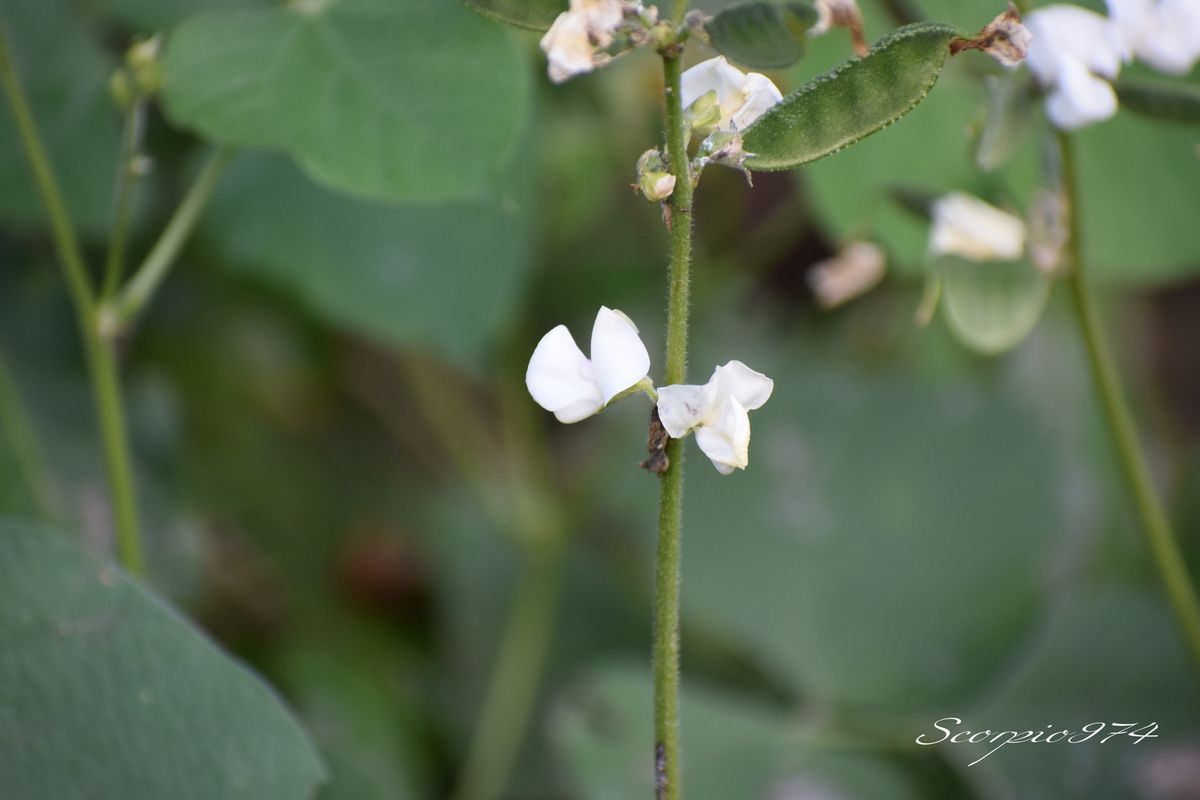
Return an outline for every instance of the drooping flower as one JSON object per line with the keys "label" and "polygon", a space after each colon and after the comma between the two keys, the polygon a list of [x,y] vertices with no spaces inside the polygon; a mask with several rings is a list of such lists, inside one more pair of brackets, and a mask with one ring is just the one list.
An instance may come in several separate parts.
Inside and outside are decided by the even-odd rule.
{"label": "drooping flower", "polygon": [[534,400],[564,423],[573,423],[594,415],[618,395],[634,387],[647,376],[650,364],[649,355],[638,334],[636,326],[620,311],[601,306],[592,330],[590,359],[583,354],[564,325],[556,326],[540,340],[530,360],[526,375],[526,385]]}
{"label": "drooping flower", "polygon": [[680,438],[694,430],[698,445],[720,473],[729,474],[748,465],[748,451],[751,433],[748,412],[762,406],[770,397],[773,390],[773,380],[736,360],[717,367],[706,385],[673,385],[658,389],[657,408],[661,424],[671,437]]}
{"label": "drooping flower", "polygon": [[886,273],[886,257],[882,249],[873,243],[862,241],[854,241],[849,243],[835,256],[815,264],[809,272],[809,283],[822,309],[832,309],[866,293],[880,283]]}
{"label": "drooping flower", "polygon": [[1161,72],[1178,75],[1188,74],[1200,56],[1200,0],[1107,0],[1110,16],[1120,38],[1127,50],[1126,58],[1135,57]]}
{"label": "drooping flower", "polygon": [[1110,81],[1116,78],[1127,50],[1117,30],[1108,19],[1087,9],[1069,5],[1053,5],[1035,10],[1026,17],[1025,25],[1033,35],[1026,61],[1039,83],[1048,90],[1046,109],[1051,122],[1061,130],[1074,130],[1110,117],[1117,111],[1117,98]]}
{"label": "drooping flower", "polygon": [[815,0],[814,5],[818,15],[818,21],[811,29],[811,34],[815,36],[823,35],[834,27],[844,27],[849,30],[856,53],[861,56],[868,52],[869,48],[865,40],[862,14],[855,0]]}
{"label": "drooping flower", "polygon": [[1027,56],[1033,35],[1023,23],[1019,11],[1010,3],[1009,8],[996,17],[973,37],[958,39],[951,42],[951,53],[956,54],[964,50],[972,49],[981,51],[989,55],[1006,67],[1017,67]]}
{"label": "drooping flower", "polygon": [[[768,110],[782,100],[782,94],[769,78],[759,73],[745,74],[732,65],[721,55],[693,66],[682,75],[681,103],[686,110],[703,98],[709,98],[709,102],[715,101],[715,105],[705,109],[713,113],[704,113],[705,120],[697,120],[705,131],[743,131]],[[693,117],[701,117],[698,107],[693,110]]]}
{"label": "drooping flower", "polygon": [[613,35],[623,22],[627,4],[621,0],[571,0],[569,10],[558,15],[551,27],[540,41],[540,47],[547,54],[549,78],[556,83],[561,83],[576,75],[588,72],[608,61],[610,56],[599,51],[613,43]]}
{"label": "drooping flower", "polygon": [[1026,230],[1023,220],[966,193],[955,192],[942,197],[933,204],[929,252],[931,256],[954,255],[976,262],[1017,260],[1022,257],[1025,248]]}

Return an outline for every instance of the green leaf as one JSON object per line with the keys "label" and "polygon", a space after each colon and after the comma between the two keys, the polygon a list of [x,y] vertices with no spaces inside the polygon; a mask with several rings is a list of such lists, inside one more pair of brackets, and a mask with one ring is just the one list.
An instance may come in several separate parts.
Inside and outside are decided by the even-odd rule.
{"label": "green leaf", "polygon": [[1173,122],[1195,124],[1200,123],[1200,85],[1179,82],[1171,83],[1126,78],[1117,81],[1115,85],[1121,108],[1126,109],[1151,118]]}
{"label": "green leaf", "polygon": [[960,34],[955,28],[937,23],[918,23],[901,28],[880,41],[865,57],[852,59],[803,86],[757,120],[747,130],[744,139],[745,152],[752,153],[745,166],[755,170],[777,170],[793,168],[823,158],[857,142],[902,118],[924,99],[938,79],[949,50],[949,42]]}
{"label": "green leaf", "polygon": [[220,9],[232,9],[268,6],[270,0],[92,0],[104,11],[119,21],[143,32],[163,31],[191,16]]}
{"label": "green leaf", "polygon": [[270,9],[206,14],[183,22],[169,37],[165,59],[164,103],[170,119],[211,138],[241,146],[261,146],[287,151],[316,179],[331,187],[369,197],[402,201],[440,201],[495,196],[525,125],[532,81],[517,41],[457,3],[444,0],[326,0]]}
{"label": "green leaf", "polygon": [[236,798],[293,800],[312,796],[325,773],[317,754],[281,701],[259,678],[231,659],[179,615],[111,565],[88,556],[57,533],[12,521],[0,523],[0,682],[0,749],[4,753],[0,795],[15,798],[54,797],[118,797],[130,800]]}
{"label": "green leaf", "polygon": [[[107,82],[116,62],[98,46],[65,0],[45,0],[41,2],[0,2],[0,24],[5,29],[15,64],[74,222],[88,235],[101,235],[108,229],[120,138],[120,115],[107,90]],[[0,220],[23,227],[46,225],[47,218],[7,103],[0,101]]]}
{"label": "green leaf", "polygon": [[480,203],[399,206],[369,203],[340,196],[316,186],[282,158],[250,155],[238,158],[219,187],[201,229],[201,237],[220,253],[231,271],[285,288],[326,319],[394,345],[422,345],[462,363],[478,364],[513,316],[529,267],[529,224],[516,210]]}
{"label": "green leaf", "polygon": [[[681,702],[684,792],[692,800],[729,800],[735,798],[850,798],[857,800],[913,800],[929,796],[898,761],[877,750],[839,743],[801,728],[791,716],[726,694],[692,689],[684,690]],[[558,748],[575,795],[583,800],[653,797],[653,742],[648,710],[653,707],[652,688],[646,668],[609,668],[593,672],[566,694],[551,720],[551,737]]]}
{"label": "green leaf", "polygon": [[1041,317],[1050,293],[1052,283],[1048,276],[1026,261],[979,263],[948,256],[939,260],[933,268],[941,277],[943,309],[950,328],[965,345],[981,353],[993,355],[1011,348],[1023,340],[1033,329]]}
{"label": "green leaf", "polygon": [[809,29],[817,19],[816,11],[808,0],[746,0],[722,9],[705,24],[705,30],[714,48],[732,60],[753,68],[768,69],[786,67],[804,56],[806,37]]}
{"label": "green leaf", "polygon": [[486,16],[518,27],[544,31],[550,28],[557,16],[568,9],[568,0],[466,0],[467,5]]}
{"label": "green leaf", "polygon": [[975,161],[979,168],[985,171],[995,170],[1007,163],[1016,153],[1029,131],[1037,104],[1038,97],[1028,75],[1015,73],[1001,76],[988,76],[985,80],[987,95],[987,107],[986,118],[975,145]]}

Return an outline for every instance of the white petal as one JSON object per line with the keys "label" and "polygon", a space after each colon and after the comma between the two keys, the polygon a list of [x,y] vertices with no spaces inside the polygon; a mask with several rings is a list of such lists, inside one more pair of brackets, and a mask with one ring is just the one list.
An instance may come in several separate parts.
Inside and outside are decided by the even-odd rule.
{"label": "white petal", "polygon": [[1157,70],[1174,75],[1187,75],[1200,57],[1200,0],[1162,0],[1157,6],[1153,29],[1139,44],[1136,51],[1138,57]]}
{"label": "white petal", "polygon": [[711,382],[717,385],[717,397],[721,400],[726,397],[733,397],[744,410],[755,410],[767,402],[773,391],[773,380],[765,375],[750,368],[740,361],[734,360],[716,368]]}
{"label": "white petal", "polygon": [[574,422],[593,414],[604,405],[600,390],[593,378],[592,366],[577,346],[566,327],[561,325],[548,332],[537,345],[529,363],[526,376],[526,385],[533,399],[546,410],[557,413],[564,422]]}
{"label": "white petal", "polygon": [[549,78],[556,83],[561,83],[578,74],[589,72],[593,69],[595,50],[589,38],[587,21],[584,15],[571,12],[562,12],[540,41],[540,47],[547,54]]}
{"label": "white petal", "polygon": [[887,265],[885,252],[872,242],[854,241],[849,243],[835,256],[813,265],[808,274],[808,280],[821,307],[825,309],[832,309],[866,293],[881,282],[886,272]]}
{"label": "white petal", "polygon": [[571,0],[570,7],[571,13],[577,14],[585,20],[587,28],[603,48],[612,42],[612,34],[623,21],[623,10],[621,0]]}
{"label": "white petal", "polygon": [[929,248],[931,255],[954,254],[973,261],[1005,261],[1019,259],[1023,253],[1026,233],[1023,221],[970,195],[963,193],[952,193],[937,200],[932,211],[933,220]]}
{"label": "white petal", "polygon": [[1075,130],[1109,118],[1116,113],[1118,106],[1117,97],[1110,83],[1078,67],[1070,67],[1064,70],[1058,87],[1047,98],[1046,109],[1051,122],[1058,128],[1064,130]]}
{"label": "white petal", "polygon": [[650,364],[649,355],[638,334],[636,326],[622,312],[601,307],[594,324],[591,343],[592,369],[604,403],[637,383],[648,375]]}
{"label": "white petal", "polygon": [[667,432],[672,438],[682,438],[693,429],[700,425],[716,411],[716,381],[711,381],[703,386],[689,385],[673,385],[659,388],[657,405],[660,421]]}
{"label": "white petal", "polygon": [[722,113],[720,128],[726,128],[732,115],[742,104],[745,98],[743,92],[746,82],[746,75],[728,63],[722,55],[700,63],[685,71],[681,78],[681,105],[686,109],[701,96],[715,90]]}
{"label": "white petal", "polygon": [[743,88],[744,101],[741,106],[732,114],[731,121],[732,128],[737,131],[744,131],[764,113],[782,100],[782,94],[769,78],[759,73],[749,73],[746,78]]}
{"label": "white petal", "polygon": [[729,474],[735,469],[744,469],[748,464],[748,450],[750,439],[750,424],[747,412],[736,399],[731,397],[722,406],[720,415],[715,425],[705,425],[697,429],[695,434],[697,443],[700,448],[722,474]]}
{"label": "white petal", "polygon": [[1110,78],[1116,78],[1122,61],[1129,58],[1130,50],[1116,26],[1103,16],[1081,7],[1069,5],[1053,5],[1037,9],[1025,18],[1024,25],[1033,35],[1026,61],[1033,73],[1044,86],[1053,87],[1059,82],[1064,66],[1073,65]]}

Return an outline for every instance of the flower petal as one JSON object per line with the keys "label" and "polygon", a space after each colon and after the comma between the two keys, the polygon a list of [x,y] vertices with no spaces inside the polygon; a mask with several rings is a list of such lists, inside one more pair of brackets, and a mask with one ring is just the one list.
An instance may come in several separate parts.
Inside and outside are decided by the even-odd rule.
{"label": "flower petal", "polygon": [[562,83],[576,75],[593,71],[595,50],[590,40],[587,20],[584,15],[573,12],[562,12],[540,41],[540,47],[547,56],[549,78],[556,83]]}
{"label": "flower petal", "polygon": [[628,317],[621,312],[601,307],[594,324],[591,343],[592,373],[599,388],[603,403],[607,403],[617,395],[633,386],[648,375],[650,364],[649,355],[638,334],[637,328]]}
{"label": "flower petal", "polygon": [[559,325],[547,333],[537,345],[527,368],[526,385],[533,399],[546,410],[556,413],[563,422],[574,422],[596,413],[603,405],[600,390],[593,378],[592,366],[576,344],[565,326]]}
{"label": "flower petal", "polygon": [[720,415],[715,425],[705,425],[697,428],[695,434],[697,443],[700,448],[722,474],[730,474],[736,469],[744,469],[748,464],[748,449],[751,435],[749,417],[745,408],[735,398],[731,397],[721,404]]}
{"label": "flower petal", "polygon": [[1117,112],[1118,102],[1114,89],[1106,80],[1099,78],[1077,65],[1073,65],[1063,69],[1057,88],[1047,97],[1046,112],[1052,123],[1061,130],[1075,130],[1111,117]]}
{"label": "flower petal", "polygon": [[734,131],[744,131],[763,114],[782,100],[782,95],[780,91],[770,79],[759,73],[749,73],[742,88],[744,100],[740,107],[732,114],[731,124]]}
{"label": "flower petal", "polygon": [[734,398],[745,411],[760,408],[770,397],[773,391],[773,380],[765,375],[750,368],[740,361],[734,360],[717,367],[710,382],[716,384],[718,401],[723,402],[726,397]]}
{"label": "flower petal", "polygon": [[747,76],[735,67],[729,64],[722,55],[702,62],[685,71],[681,78],[681,105],[686,109],[701,96],[715,90],[722,115],[721,122],[717,127],[725,128],[734,112],[742,105],[745,98],[743,92],[746,82]]}
{"label": "flower petal", "polygon": [[674,385],[658,388],[657,407],[660,421],[667,433],[673,438],[681,438],[702,423],[715,412],[716,384],[713,380],[705,385]]}
{"label": "flower petal", "polygon": [[1024,222],[1018,218],[968,194],[955,192],[938,199],[932,209],[933,224],[931,230],[929,250],[932,255],[954,254],[975,262],[1018,260],[1023,253],[1026,235]]}

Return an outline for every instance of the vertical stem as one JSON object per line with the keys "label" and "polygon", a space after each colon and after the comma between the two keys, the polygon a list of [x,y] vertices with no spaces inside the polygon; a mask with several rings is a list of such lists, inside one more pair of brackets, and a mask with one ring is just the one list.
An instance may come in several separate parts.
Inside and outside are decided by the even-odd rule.
{"label": "vertical stem", "polygon": [[1167,515],[1153,483],[1149,467],[1139,442],[1131,411],[1119,380],[1115,365],[1104,340],[1097,310],[1086,279],[1080,232],[1079,195],[1072,143],[1067,133],[1059,133],[1059,141],[1070,220],[1070,255],[1072,266],[1068,284],[1080,330],[1087,351],[1094,384],[1119,455],[1124,475],[1135,502],[1147,540],[1165,590],[1190,651],[1200,667],[1200,602],[1175,538]]}
{"label": "vertical stem", "polygon": [[525,572],[519,580],[505,626],[484,703],[454,795],[455,800],[492,800],[501,796],[525,736],[549,645],[562,577],[564,556],[564,538],[561,530],[554,530],[527,549]]}
{"label": "vertical stem", "polygon": [[126,433],[115,357],[110,344],[101,338],[96,300],[79,243],[24,93],[10,61],[5,38],[0,32],[0,74],[34,178],[50,218],[55,246],[74,307],[92,383],[94,399],[106,461],[118,548],[121,560],[131,574],[139,575],[145,572],[140,544],[130,455]]}
{"label": "vertical stem", "polygon": [[[661,478],[655,580],[653,637],[655,774],[656,800],[679,800],[682,796],[680,760],[679,691],[679,661],[680,579],[684,449],[682,440],[669,440],[666,452],[671,464]],[[667,147],[671,172],[676,176],[675,188],[667,204],[670,239],[670,260],[666,349],[665,384],[679,384],[686,381],[688,323],[692,237],[692,186],[687,150],[689,131],[680,99],[682,66],[677,48],[663,53]],[[680,23],[688,3],[677,0],[674,6],[675,22]]]}
{"label": "vertical stem", "polygon": [[125,120],[115,186],[112,226],[100,297],[104,299],[111,297],[119,285],[124,265],[125,247],[133,204],[136,177],[134,173],[134,160],[139,154],[145,123],[146,100],[140,96],[131,101]]}

